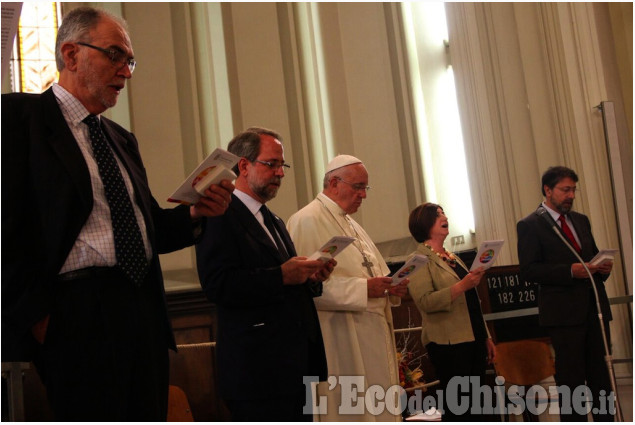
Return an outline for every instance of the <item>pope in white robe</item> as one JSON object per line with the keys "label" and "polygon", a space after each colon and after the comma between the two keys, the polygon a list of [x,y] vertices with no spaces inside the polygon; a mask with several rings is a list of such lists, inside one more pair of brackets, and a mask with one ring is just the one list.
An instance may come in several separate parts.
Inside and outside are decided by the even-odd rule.
{"label": "pope in white robe", "polygon": [[380,253],[364,229],[348,215],[357,210],[366,194],[368,175],[361,161],[349,155],[339,155],[327,167],[324,190],[315,200],[289,218],[287,226],[299,256],[310,256],[333,236],[349,236],[357,239],[336,256],[337,266],[323,285],[323,295],[314,299],[320,322],[327,358],[329,381],[320,383],[316,392],[319,415],[314,419],[324,421],[401,421],[399,377],[391,310],[391,306],[398,306],[406,292],[407,281],[397,286],[390,286],[391,278],[385,278],[390,272]]}

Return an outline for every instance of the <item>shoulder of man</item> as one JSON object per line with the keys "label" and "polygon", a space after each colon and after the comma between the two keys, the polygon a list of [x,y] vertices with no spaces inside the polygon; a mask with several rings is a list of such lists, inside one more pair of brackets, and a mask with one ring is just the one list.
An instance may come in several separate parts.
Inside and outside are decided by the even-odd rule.
{"label": "shoulder of man", "polygon": [[4,116],[6,112],[10,112],[15,115],[16,115],[22,111],[25,111],[38,105],[39,105],[42,98],[42,94],[22,93],[6,93],[1,96]]}
{"label": "shoulder of man", "polygon": [[588,218],[586,215],[572,210],[568,214],[569,216],[574,218],[575,219],[581,219],[588,220]]}
{"label": "shoulder of man", "polygon": [[133,136],[133,133],[132,133],[114,121],[102,115],[101,118],[103,124],[109,127],[114,131],[120,134]]}
{"label": "shoulder of man", "polygon": [[582,224],[590,229],[591,226],[589,218],[584,214],[578,212],[572,211],[571,210],[568,214],[571,220],[574,224],[574,225],[578,225]]}
{"label": "shoulder of man", "polygon": [[295,213],[291,215],[288,221],[289,223],[297,221],[301,219],[309,218],[315,215],[315,208],[319,201],[315,199],[309,203]]}
{"label": "shoulder of man", "polygon": [[536,222],[539,218],[539,213],[538,215],[537,210],[535,210],[533,211],[521,219],[520,218],[519,222],[532,223]]}

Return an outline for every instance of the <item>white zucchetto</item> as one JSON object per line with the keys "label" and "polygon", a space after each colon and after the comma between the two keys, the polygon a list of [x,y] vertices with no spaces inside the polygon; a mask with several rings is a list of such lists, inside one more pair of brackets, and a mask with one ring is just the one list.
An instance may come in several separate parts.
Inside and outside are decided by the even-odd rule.
{"label": "white zucchetto", "polygon": [[328,173],[339,168],[355,164],[362,163],[360,159],[350,155],[338,155],[329,162],[324,173]]}

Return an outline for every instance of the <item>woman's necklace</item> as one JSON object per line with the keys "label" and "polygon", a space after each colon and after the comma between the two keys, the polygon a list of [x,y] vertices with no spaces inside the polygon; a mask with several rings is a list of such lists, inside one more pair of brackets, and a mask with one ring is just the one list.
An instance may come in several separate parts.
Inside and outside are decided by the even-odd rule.
{"label": "woman's necklace", "polygon": [[456,257],[451,253],[444,249],[443,248],[444,252],[445,253],[441,254],[434,249],[428,244],[424,242],[424,246],[428,248],[430,250],[450,266],[454,268],[456,266],[457,262]]}
{"label": "woman's necklace", "polygon": [[[350,220],[346,214],[344,217],[347,221],[348,224],[352,229],[355,234],[356,238],[354,245],[360,253],[364,261],[360,264],[366,268],[368,272],[371,277],[375,277],[372,268],[374,265],[368,258],[365,253],[362,246],[361,239],[358,233],[353,224]],[[317,198],[317,199],[321,204],[329,213],[335,222],[340,228],[345,236],[347,233],[343,227],[339,222],[335,216],[330,210],[323,202],[321,199]]]}
{"label": "woman's necklace", "polygon": [[443,248],[444,252],[444,256],[435,250],[428,244],[424,242],[424,245],[445,262],[453,268],[458,264],[468,273],[470,272],[463,264],[457,261],[456,257],[453,253],[449,252]]}

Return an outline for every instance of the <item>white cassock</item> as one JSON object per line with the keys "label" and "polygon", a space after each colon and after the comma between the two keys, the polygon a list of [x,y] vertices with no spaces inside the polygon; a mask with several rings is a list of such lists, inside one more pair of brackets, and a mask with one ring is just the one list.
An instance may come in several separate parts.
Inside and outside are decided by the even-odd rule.
{"label": "white cassock", "polygon": [[[318,197],[290,218],[287,227],[299,256],[310,256],[333,236],[350,236],[358,239],[336,256],[337,264],[329,279],[324,282],[323,295],[314,299],[318,312],[327,358],[329,376],[338,377],[337,385],[329,391],[329,383],[321,382],[317,387],[318,406],[321,396],[326,396],[327,413],[314,418],[323,421],[401,421],[399,405],[393,400],[386,402],[380,391],[365,402],[366,391],[356,394],[357,400],[351,401],[350,391],[340,384],[344,376],[363,377],[364,391],[376,384],[391,395],[398,394],[399,385],[391,307],[400,304],[400,297],[367,298],[367,278],[387,275],[391,272],[367,233],[333,201],[321,192]],[[370,411],[372,398],[377,400],[381,415]],[[360,249],[371,263],[373,277],[363,264],[365,260]],[[391,406],[392,413],[381,405],[384,401]],[[344,414],[338,410],[343,401]],[[342,389],[345,394],[342,400]]]}

